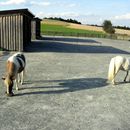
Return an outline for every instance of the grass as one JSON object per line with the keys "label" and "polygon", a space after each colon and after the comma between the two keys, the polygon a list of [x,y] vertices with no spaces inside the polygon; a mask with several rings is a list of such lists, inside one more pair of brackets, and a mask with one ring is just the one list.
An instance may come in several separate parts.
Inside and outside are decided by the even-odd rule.
{"label": "grass", "polygon": [[89,36],[94,35],[101,35],[105,36],[106,34],[102,32],[96,31],[85,30],[79,29],[68,28],[67,25],[57,25],[53,24],[55,25],[51,24],[43,24],[42,22],[41,27],[41,33],[44,35],[67,35],[74,36],[81,35],[85,36],[86,35],[91,35]]}

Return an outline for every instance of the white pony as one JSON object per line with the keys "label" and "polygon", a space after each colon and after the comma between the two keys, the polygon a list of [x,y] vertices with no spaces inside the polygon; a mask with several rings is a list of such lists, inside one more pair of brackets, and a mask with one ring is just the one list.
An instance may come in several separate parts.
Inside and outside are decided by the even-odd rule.
{"label": "white pony", "polygon": [[[126,79],[128,75],[130,68],[130,59],[126,58],[122,56],[115,56],[117,57],[113,57],[110,62],[108,74],[108,80],[112,81],[112,84],[115,84],[115,77],[119,71],[120,70],[126,71],[126,75],[124,79],[124,82],[126,82]],[[129,80],[130,82],[130,79]]]}
{"label": "white pony", "polygon": [[6,73],[5,77],[2,77],[2,80],[3,78],[5,84],[7,88],[7,96],[12,96],[14,95],[12,91],[13,85],[14,84],[13,81],[14,79],[16,83],[16,90],[18,90],[18,83],[19,81],[22,85],[23,83],[23,78],[25,70],[26,62],[25,56],[20,52],[19,52],[17,53],[16,53],[10,57],[8,59],[6,65]]}

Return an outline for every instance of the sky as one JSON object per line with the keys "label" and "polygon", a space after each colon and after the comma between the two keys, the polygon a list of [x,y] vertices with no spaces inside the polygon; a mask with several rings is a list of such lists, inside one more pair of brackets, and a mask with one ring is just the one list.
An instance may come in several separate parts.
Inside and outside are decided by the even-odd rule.
{"label": "sky", "polygon": [[103,21],[106,20],[111,20],[111,21],[114,26],[126,26],[130,27],[130,0],[0,0],[0,10],[5,10],[18,9],[27,8],[37,17],[41,18],[41,19],[45,17],[60,17],[65,19],[69,19],[69,18],[78,20],[80,22],[83,24],[93,24],[102,25]]}

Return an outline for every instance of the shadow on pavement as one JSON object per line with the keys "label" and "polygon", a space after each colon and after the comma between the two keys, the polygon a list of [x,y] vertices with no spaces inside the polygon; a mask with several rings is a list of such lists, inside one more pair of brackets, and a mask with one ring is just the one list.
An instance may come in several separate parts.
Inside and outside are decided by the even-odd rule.
{"label": "shadow on pavement", "polygon": [[82,78],[80,79],[76,79],[60,80],[48,80],[44,81],[40,80],[31,82],[29,83],[30,82],[26,82],[30,84],[37,83],[37,84],[50,83],[58,83],[58,85],[54,86],[45,86],[41,85],[33,87],[24,88],[22,88],[26,90],[26,89],[30,91],[28,92],[21,93],[14,95],[17,96],[29,95],[42,94],[61,94],[71,92],[79,91],[87,89],[94,89],[104,87],[108,85],[107,80],[108,79],[98,78]]}
{"label": "shadow on pavement", "polygon": [[26,52],[50,52],[67,53],[114,53],[125,54],[129,54],[129,52],[116,48],[115,48],[111,46],[104,46],[98,42],[94,40],[88,39],[79,39],[79,42],[83,44],[78,44],[76,41],[78,40],[75,38],[56,38],[54,41],[53,38],[49,37],[50,38],[42,38],[45,40],[40,40],[32,41],[32,43],[28,45],[25,49]]}
{"label": "shadow on pavement", "polygon": [[72,37],[73,38],[69,37],[56,37],[52,36],[54,37],[41,37],[41,40],[46,40],[53,41],[66,42],[71,42],[69,43],[73,42],[71,43],[75,42],[76,44],[76,42],[85,43],[95,43],[100,44],[102,43],[92,39],[81,38],[79,37],[80,38],[76,37],[78,38]]}

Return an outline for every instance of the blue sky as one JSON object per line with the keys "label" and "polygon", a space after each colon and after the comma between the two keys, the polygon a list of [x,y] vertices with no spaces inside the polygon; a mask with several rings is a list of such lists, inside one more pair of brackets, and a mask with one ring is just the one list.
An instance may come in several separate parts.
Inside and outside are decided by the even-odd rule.
{"label": "blue sky", "polygon": [[128,26],[130,27],[130,0],[0,0],[0,10],[6,10],[24,8],[28,8],[32,13],[38,17],[42,18],[45,17],[61,17],[66,19],[69,18],[75,19],[83,23],[84,24],[96,24],[100,25],[102,24],[104,20],[111,20],[111,21],[113,25]]}

